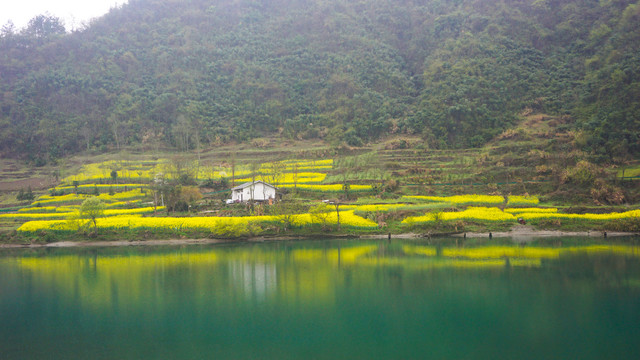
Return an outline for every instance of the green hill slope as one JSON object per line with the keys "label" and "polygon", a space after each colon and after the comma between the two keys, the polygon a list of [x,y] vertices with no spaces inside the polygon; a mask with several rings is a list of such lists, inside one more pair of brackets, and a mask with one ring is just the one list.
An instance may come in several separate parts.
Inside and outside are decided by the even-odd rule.
{"label": "green hill slope", "polygon": [[128,5],[118,8],[79,31],[64,34],[55,19],[43,17],[21,30],[4,27],[0,36],[0,149],[5,155],[25,156],[39,163],[85,149],[103,150],[133,146],[151,148],[171,146],[183,150],[277,134],[287,138],[320,138],[332,143],[344,142],[356,146],[389,134],[420,134],[432,148],[458,148],[480,145],[515,124],[518,114],[529,109],[571,117],[568,126],[585,132],[584,148],[603,157],[639,154],[640,38],[640,6],[629,1],[508,1],[470,0],[448,1],[399,1],[365,0],[355,2],[292,0],[253,1],[245,0],[131,0]]}

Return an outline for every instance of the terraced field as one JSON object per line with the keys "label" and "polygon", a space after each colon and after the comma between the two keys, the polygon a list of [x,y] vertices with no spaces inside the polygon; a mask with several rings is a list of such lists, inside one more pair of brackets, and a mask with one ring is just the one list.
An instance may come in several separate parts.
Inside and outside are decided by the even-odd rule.
{"label": "terraced field", "polygon": [[[635,229],[638,225],[638,189],[633,181],[639,166],[631,162],[625,165],[624,182],[622,171],[614,166],[598,168],[597,178],[587,185],[572,182],[568,169],[578,168],[585,155],[574,147],[578,135],[555,131],[551,124],[558,119],[537,116],[526,118],[520,127],[506,132],[481,149],[430,149],[420,138],[408,137],[356,149],[334,148],[316,144],[285,144],[272,148],[245,146],[220,148],[197,154],[175,154],[164,157],[124,154],[71,161],[59,168],[22,168],[15,162],[5,161],[1,182],[3,210],[0,214],[0,232],[18,230],[22,232],[88,230],[88,220],[79,221],[79,206],[89,197],[98,196],[107,208],[97,223],[97,229],[149,231],[161,229],[175,235],[196,231],[199,235],[226,236],[247,236],[285,231],[371,231],[375,232],[438,231],[497,228],[508,228],[522,221],[543,228]],[[286,199],[277,205],[228,206],[222,201],[229,196],[231,186],[260,179],[276,185]],[[162,206],[168,194],[158,189],[158,184],[177,184],[187,180],[199,194],[188,212],[169,215]],[[43,186],[33,188],[38,196],[33,202],[18,202],[12,199],[17,189],[5,186],[12,181],[34,181],[29,176],[48,180],[48,190],[40,190]],[[617,196],[605,208],[600,200],[607,201],[607,190]],[[603,191],[605,196],[595,197],[594,192]],[[320,201],[331,200],[332,207]]]}

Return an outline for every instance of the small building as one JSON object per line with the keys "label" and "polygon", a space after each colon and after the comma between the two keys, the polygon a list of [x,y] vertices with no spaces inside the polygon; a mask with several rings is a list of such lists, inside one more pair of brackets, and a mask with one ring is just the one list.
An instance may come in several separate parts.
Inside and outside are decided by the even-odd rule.
{"label": "small building", "polygon": [[253,201],[264,201],[275,200],[277,194],[276,187],[261,181],[254,181],[245,183],[236,187],[232,188],[232,197],[228,203],[246,202]]}

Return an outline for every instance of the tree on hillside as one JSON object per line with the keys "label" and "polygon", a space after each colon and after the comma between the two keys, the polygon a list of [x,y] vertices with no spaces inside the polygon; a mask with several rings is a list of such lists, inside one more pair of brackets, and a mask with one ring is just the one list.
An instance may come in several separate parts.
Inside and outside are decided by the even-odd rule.
{"label": "tree on hillside", "polygon": [[92,221],[94,225],[94,228],[97,228],[97,223],[96,219],[104,215],[105,205],[102,200],[96,197],[92,197],[85,200],[82,204],[80,208],[80,217],[83,219],[87,219]]}
{"label": "tree on hillside", "polygon": [[25,35],[38,39],[43,39],[49,37],[53,35],[63,35],[66,31],[62,20],[54,16],[49,15],[45,14],[41,14],[36,16],[29,21],[27,28],[23,31]]}
{"label": "tree on hillside", "polygon": [[30,201],[34,199],[36,197],[35,196],[32,191],[30,184],[28,187],[28,190],[25,192],[23,188],[21,188],[16,198],[18,199],[16,200],[23,201],[28,200]]}
{"label": "tree on hillside", "polygon": [[280,225],[280,229],[285,232],[289,230],[293,224],[295,219],[297,215],[302,213],[306,211],[305,206],[300,202],[293,199],[288,198],[277,202],[273,205],[269,206],[269,214],[275,217]]}
{"label": "tree on hillside", "polygon": [[168,6],[166,1],[134,1],[94,21],[84,29],[66,35],[62,21],[50,15],[35,16],[25,30],[18,31],[10,22],[0,29],[0,152],[41,164],[84,149],[108,150],[148,144],[158,151],[161,145],[200,155],[205,147],[272,135],[292,139],[320,139],[335,145],[359,146],[389,135],[422,135],[432,148],[479,147],[518,122],[522,110],[528,108],[550,115],[569,114],[573,120],[565,125],[572,130],[582,129],[588,137],[583,149],[608,161],[615,147],[626,140],[629,153],[636,158],[640,153],[637,118],[640,92],[640,6],[636,0],[594,1],[515,1],[461,0],[400,1],[364,0],[354,2],[291,0],[257,1],[217,0],[214,7],[209,0],[184,1],[182,6]]}
{"label": "tree on hillside", "polygon": [[310,208],[309,211],[313,223],[321,224],[320,225],[323,231],[328,230],[328,220],[332,211],[332,209],[330,205],[326,203],[321,203],[317,205]]}

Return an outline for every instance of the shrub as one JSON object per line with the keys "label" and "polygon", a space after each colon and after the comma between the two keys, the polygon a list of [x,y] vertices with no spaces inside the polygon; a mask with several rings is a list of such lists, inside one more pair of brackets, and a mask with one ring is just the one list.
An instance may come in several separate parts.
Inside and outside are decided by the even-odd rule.
{"label": "shrub", "polygon": [[605,204],[609,204],[618,205],[623,203],[625,199],[624,193],[621,188],[610,185],[606,183],[600,179],[595,182],[595,186],[591,188],[590,193],[595,203],[599,205]]}
{"label": "shrub", "polygon": [[335,210],[331,206],[325,203],[322,203],[317,205],[310,208],[309,212],[311,216],[312,222],[315,223],[320,224],[323,230],[327,229],[328,220],[331,212]]}
{"label": "shrub", "polygon": [[96,218],[100,217],[104,215],[105,206],[103,202],[97,197],[92,197],[85,200],[82,204],[80,208],[80,217],[84,219],[88,219],[92,221],[94,225],[94,228],[97,228]]}
{"label": "shrub", "polygon": [[561,176],[561,182],[564,183],[587,187],[593,186],[597,178],[601,178],[604,174],[604,170],[596,165],[584,160],[577,163],[576,166],[566,169]]}

